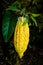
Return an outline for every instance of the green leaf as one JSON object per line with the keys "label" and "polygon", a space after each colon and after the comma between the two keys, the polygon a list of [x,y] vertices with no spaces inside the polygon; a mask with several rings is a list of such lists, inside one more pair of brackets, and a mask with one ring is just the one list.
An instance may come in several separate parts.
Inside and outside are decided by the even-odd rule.
{"label": "green leaf", "polygon": [[19,1],[15,1],[12,5],[16,5],[16,7],[21,9],[21,3]]}
{"label": "green leaf", "polygon": [[30,12],[26,12],[26,15],[30,15],[32,13]]}
{"label": "green leaf", "polygon": [[18,12],[21,11],[15,6],[10,6],[5,10],[10,10]]}
{"label": "green leaf", "polygon": [[31,17],[32,21],[34,22],[37,27],[37,22],[35,18],[32,16]]}
{"label": "green leaf", "polygon": [[32,13],[31,15],[34,17],[36,17],[40,16],[40,14],[36,14]]}
{"label": "green leaf", "polygon": [[6,11],[6,14],[5,12],[4,18],[2,24],[2,31],[3,37],[6,43],[7,42],[8,42],[12,35],[14,31],[16,20],[16,16],[14,16],[10,13],[12,12]]}
{"label": "green leaf", "polygon": [[8,11],[7,11],[4,16],[4,18],[2,24],[2,32],[5,42],[9,41],[8,40],[8,32],[10,20],[11,13]]}
{"label": "green leaf", "polygon": [[25,16],[23,25],[26,25],[24,24],[28,23],[28,18],[26,17]]}
{"label": "green leaf", "polygon": [[23,15],[21,14],[25,15],[25,10],[27,9],[23,8],[23,10],[22,8],[20,14]]}

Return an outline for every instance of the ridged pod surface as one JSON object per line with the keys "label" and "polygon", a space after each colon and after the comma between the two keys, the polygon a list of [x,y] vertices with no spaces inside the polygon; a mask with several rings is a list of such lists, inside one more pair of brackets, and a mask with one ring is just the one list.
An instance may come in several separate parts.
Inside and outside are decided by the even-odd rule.
{"label": "ridged pod surface", "polygon": [[27,48],[29,41],[29,35],[30,37],[29,31],[29,27],[27,22],[24,26],[23,24],[25,17],[21,16],[23,17],[18,18],[18,21],[15,28],[14,35],[14,45],[15,49],[21,59],[23,55]]}

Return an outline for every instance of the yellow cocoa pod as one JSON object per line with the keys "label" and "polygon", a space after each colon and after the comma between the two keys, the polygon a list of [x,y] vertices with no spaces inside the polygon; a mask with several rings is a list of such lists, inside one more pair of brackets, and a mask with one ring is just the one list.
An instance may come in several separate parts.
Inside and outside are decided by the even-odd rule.
{"label": "yellow cocoa pod", "polygon": [[29,30],[29,26],[27,22],[24,26],[23,24],[25,17],[21,16],[23,17],[19,17],[18,20],[17,24],[15,28],[14,35],[14,45],[15,49],[21,59],[23,55],[27,48],[29,41],[29,35],[30,37]]}

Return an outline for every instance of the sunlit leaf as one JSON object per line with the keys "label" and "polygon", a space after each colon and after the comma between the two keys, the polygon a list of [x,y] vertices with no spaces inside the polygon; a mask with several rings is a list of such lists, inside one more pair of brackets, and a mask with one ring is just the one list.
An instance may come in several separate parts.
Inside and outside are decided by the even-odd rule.
{"label": "sunlit leaf", "polygon": [[10,10],[18,12],[21,11],[15,6],[10,6],[5,10]]}
{"label": "sunlit leaf", "polygon": [[34,22],[37,27],[37,22],[35,18],[32,16],[31,17],[32,21]]}
{"label": "sunlit leaf", "polygon": [[24,24],[25,26],[26,22],[27,24],[29,19],[25,17],[24,20],[23,26]]}
{"label": "sunlit leaf", "polygon": [[41,14],[36,14],[32,13],[31,15],[35,17],[41,16],[39,15]]}

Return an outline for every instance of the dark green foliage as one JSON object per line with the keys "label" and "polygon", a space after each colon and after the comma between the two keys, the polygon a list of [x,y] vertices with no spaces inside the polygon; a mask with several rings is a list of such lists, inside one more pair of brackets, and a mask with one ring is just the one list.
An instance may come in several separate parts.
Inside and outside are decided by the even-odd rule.
{"label": "dark green foliage", "polygon": [[12,12],[6,11],[3,19],[2,26],[2,32],[5,42],[8,42],[12,35],[14,31],[14,29],[16,25],[17,19],[16,20],[17,16],[16,16],[11,13]]}

